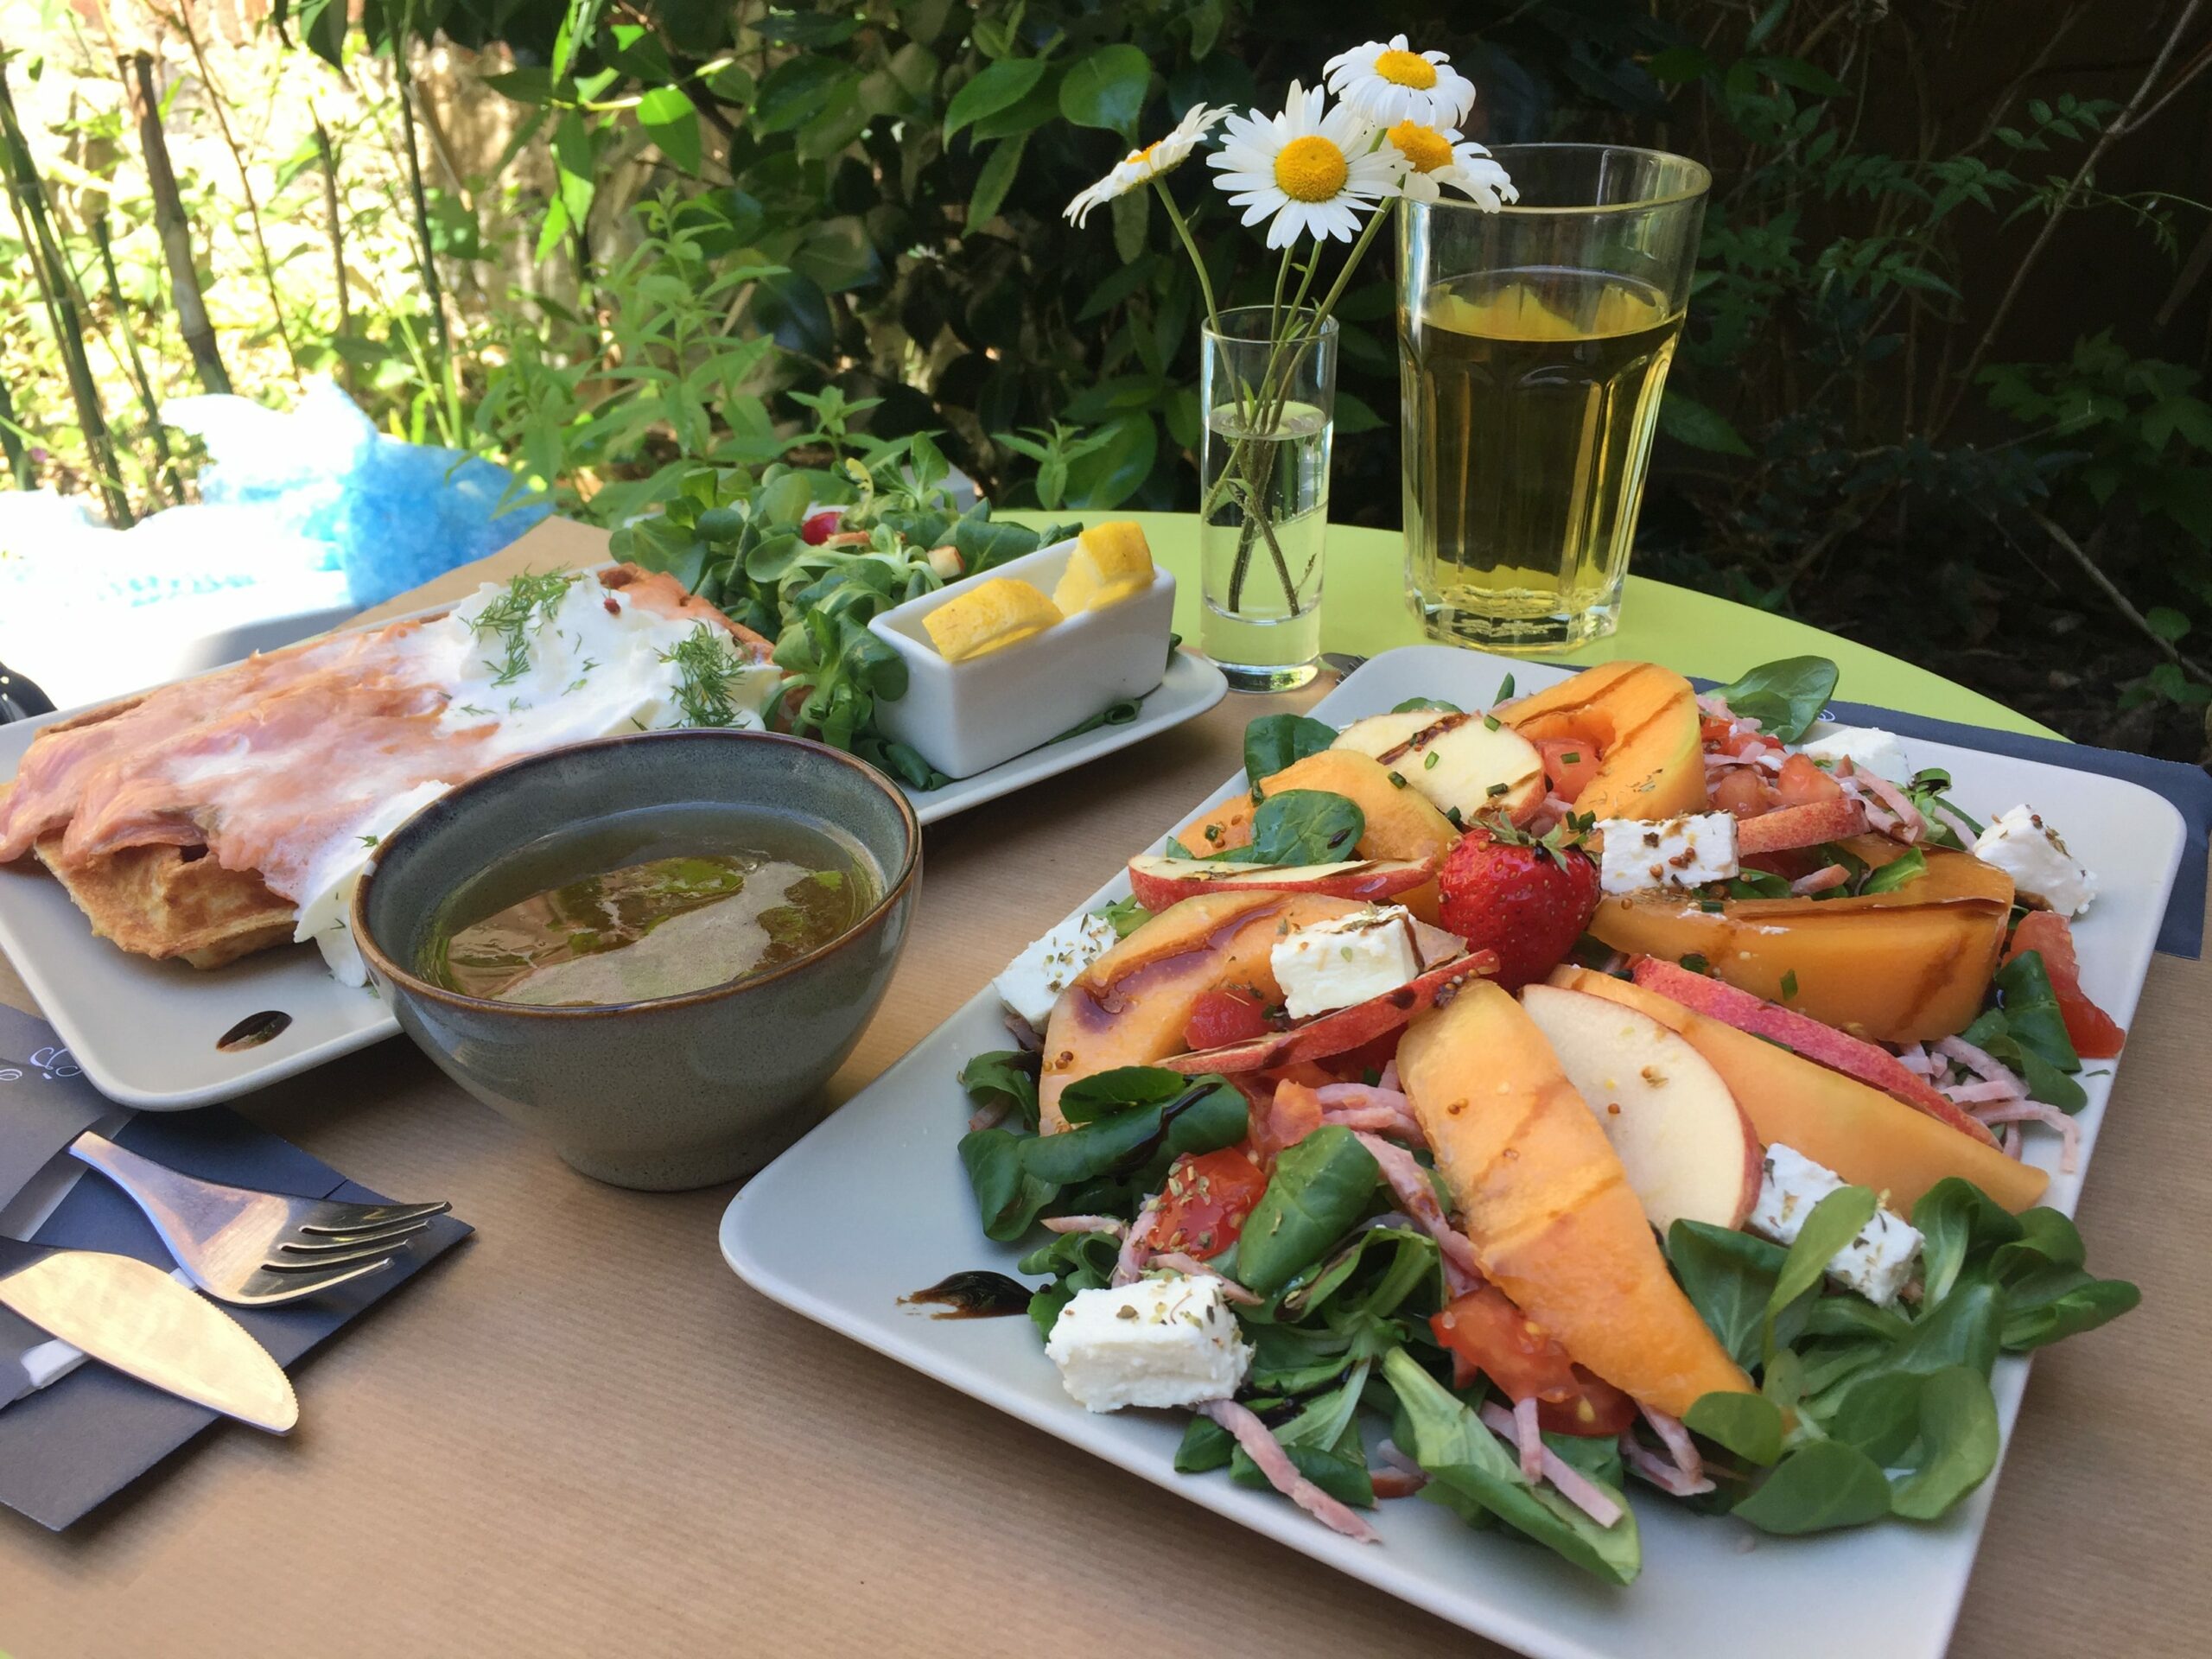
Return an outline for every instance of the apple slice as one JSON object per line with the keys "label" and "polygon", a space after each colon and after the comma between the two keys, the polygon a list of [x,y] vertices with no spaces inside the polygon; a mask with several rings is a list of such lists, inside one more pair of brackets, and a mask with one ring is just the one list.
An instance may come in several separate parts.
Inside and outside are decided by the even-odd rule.
{"label": "apple slice", "polygon": [[1866,832],[1867,822],[1862,804],[1848,798],[1815,802],[1769,812],[1741,821],[1736,830],[1739,857],[1813,847]]}
{"label": "apple slice", "polygon": [[1602,1126],[1651,1224],[1663,1236],[1675,1219],[1688,1219],[1738,1229],[1758,1199],[1762,1173],[1762,1148],[1754,1130],[1717,1070],[1683,1038],[1645,1014],[1586,994],[1536,982],[1522,988],[1522,1008],[1546,1037],[1567,1077]]}
{"label": "apple slice", "polygon": [[1433,878],[1434,860],[1361,860],[1302,866],[1258,866],[1142,855],[1129,861],[1128,868],[1134,897],[1147,910],[1156,912],[1196,895],[1227,892],[1287,892],[1377,902],[1421,887]]}
{"label": "apple slice", "polygon": [[1448,999],[1468,979],[1495,972],[1498,962],[1495,952],[1485,950],[1464,955],[1390,991],[1348,1007],[1320,1014],[1293,1028],[1246,1041],[1160,1059],[1156,1065],[1189,1076],[1211,1072],[1232,1074],[1267,1070],[1328,1058],[1358,1047],[1408,1022],[1414,1014]]}
{"label": "apple slice", "polygon": [[1510,728],[1478,715],[1425,709],[1380,715],[1357,721],[1341,733],[1332,747],[1368,754],[1445,812],[1457,811],[1463,823],[1471,823],[1478,813],[1503,810],[1516,823],[1526,822],[1541,807],[1548,788],[1541,754],[1533,743]]}
{"label": "apple slice", "polygon": [[1734,987],[1656,957],[1637,960],[1632,974],[1636,984],[1710,1018],[1768,1040],[1884,1091],[1987,1145],[1997,1144],[1993,1131],[1912,1072],[1885,1049]]}

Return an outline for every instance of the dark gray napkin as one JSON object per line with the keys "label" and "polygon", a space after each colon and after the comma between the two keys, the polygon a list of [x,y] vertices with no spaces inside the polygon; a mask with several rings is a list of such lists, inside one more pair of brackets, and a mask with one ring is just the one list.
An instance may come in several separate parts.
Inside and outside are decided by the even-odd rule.
{"label": "dark gray napkin", "polygon": [[[0,1410],[0,1502],[51,1529],[64,1529],[216,1422],[216,1414],[92,1363]],[[111,1136],[124,1146],[195,1177],[296,1195],[365,1202],[385,1201],[304,1152],[225,1109],[135,1116]],[[31,1068],[21,1064],[58,1041],[45,1024],[0,1006],[0,1216],[15,1213],[10,1202],[29,1184],[57,1173],[54,1159],[88,1124],[117,1109],[73,1073],[64,1050],[59,1064]],[[303,1302],[270,1309],[226,1308],[287,1369],[472,1232],[467,1226],[448,1216],[437,1217],[393,1267]],[[169,1269],[174,1262],[135,1205],[104,1178],[87,1170],[29,1236],[37,1244],[125,1254]],[[0,1400],[22,1385],[18,1355],[48,1338],[28,1323],[0,1309]]]}

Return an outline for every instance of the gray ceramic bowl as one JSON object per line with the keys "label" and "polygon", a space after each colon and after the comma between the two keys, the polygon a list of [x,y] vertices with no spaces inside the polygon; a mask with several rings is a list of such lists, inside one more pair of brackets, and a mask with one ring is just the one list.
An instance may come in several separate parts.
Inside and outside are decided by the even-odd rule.
{"label": "gray ceramic bowl", "polygon": [[[546,1135],[564,1160],[588,1175],[626,1187],[670,1191],[727,1181],[765,1164],[822,1115],[817,1091],[853,1048],[883,995],[905,938],[919,884],[921,833],[912,807],[894,784],[864,762],[820,744],[761,732],[657,732],[582,743],[499,768],[435,801],[385,840],[354,899],[352,925],[375,982],[407,1033],[454,1081],[506,1117]],[[830,823],[861,845],[875,866],[880,899],[852,930],[808,956],[754,978],[677,997],[603,1007],[531,1007],[458,995],[416,975],[442,902],[500,855],[597,815],[697,802],[737,804]]]}

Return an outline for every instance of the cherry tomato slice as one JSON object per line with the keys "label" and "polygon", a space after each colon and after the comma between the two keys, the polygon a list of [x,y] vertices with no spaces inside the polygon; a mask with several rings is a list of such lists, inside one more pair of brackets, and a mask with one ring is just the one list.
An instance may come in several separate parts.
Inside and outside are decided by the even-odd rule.
{"label": "cherry tomato slice", "polygon": [[1598,772],[1601,761],[1597,744],[1585,739],[1570,737],[1536,740],[1551,790],[1572,804]]}
{"label": "cherry tomato slice", "polygon": [[1230,989],[1210,989],[1198,995],[1184,1032],[1185,1047],[1194,1052],[1253,1039],[1271,1029],[1263,1004],[1256,995]]}
{"label": "cherry tomato slice", "polygon": [[1793,806],[1841,798],[1844,790],[1836,779],[1802,754],[1790,754],[1784,761],[1773,785],[1782,806]]}
{"label": "cherry tomato slice", "polygon": [[1243,1148],[1229,1147],[1196,1156],[1185,1154],[1171,1166],[1150,1243],[1155,1250],[1184,1252],[1203,1259],[1220,1254],[1236,1242],[1245,1220],[1266,1189],[1268,1179]]}
{"label": "cherry tomato slice", "polygon": [[1432,1332],[1454,1357],[1454,1383],[1464,1388],[1478,1371],[1516,1402],[1532,1396],[1539,1402],[1539,1426],[1552,1432],[1590,1437],[1615,1437],[1636,1418],[1635,1403],[1620,1390],[1570,1361],[1565,1351],[1495,1287],[1487,1285],[1459,1296],[1431,1319]]}

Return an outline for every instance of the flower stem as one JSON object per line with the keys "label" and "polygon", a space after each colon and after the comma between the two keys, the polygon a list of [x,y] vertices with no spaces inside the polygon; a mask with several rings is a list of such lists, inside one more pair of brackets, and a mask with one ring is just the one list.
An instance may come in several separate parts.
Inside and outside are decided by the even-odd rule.
{"label": "flower stem", "polygon": [[1218,313],[1209,273],[1192,237],[1186,221],[1161,178],[1156,176],[1152,181],[1165,207],[1168,216],[1192,264],[1201,291],[1210,327],[1218,334],[1219,331]]}

